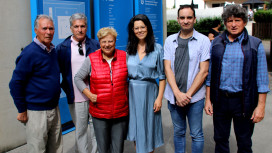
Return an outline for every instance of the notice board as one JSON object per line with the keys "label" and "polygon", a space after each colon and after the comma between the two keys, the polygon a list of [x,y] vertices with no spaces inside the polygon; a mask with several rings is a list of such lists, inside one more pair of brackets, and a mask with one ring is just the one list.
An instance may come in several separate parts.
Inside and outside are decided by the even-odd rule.
{"label": "notice board", "polygon": [[[125,50],[126,48],[127,43],[128,35],[127,27],[130,19],[132,18],[134,14],[133,12],[134,8],[133,1],[131,0],[95,0],[93,1],[94,5],[94,29],[96,35],[100,28],[105,27],[114,27],[117,32],[118,33],[116,43],[116,48],[118,49]],[[97,36],[95,35],[95,36],[97,40]]]}
{"label": "notice board", "polygon": [[150,21],[151,22],[155,37],[156,42],[162,45],[163,45],[163,15],[162,0],[135,0],[135,15],[140,14],[146,14]]}

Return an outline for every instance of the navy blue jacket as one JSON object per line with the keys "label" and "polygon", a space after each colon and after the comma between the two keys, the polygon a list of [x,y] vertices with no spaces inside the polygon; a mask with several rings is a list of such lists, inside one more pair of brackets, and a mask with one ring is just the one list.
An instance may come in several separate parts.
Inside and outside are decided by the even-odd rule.
{"label": "navy blue jacket", "polygon": [[13,97],[14,101],[19,113],[25,112],[27,110],[51,110],[57,106],[60,94],[60,73],[57,58],[57,54],[54,48],[49,54],[46,50],[44,50],[34,42],[32,42],[23,50],[16,60],[16,67],[13,73],[12,79],[9,84],[11,96]]}
{"label": "navy blue jacket", "polygon": [[[58,53],[58,60],[60,68],[60,73],[61,71],[62,77],[61,88],[63,89],[66,94],[68,103],[70,104],[74,103],[74,93],[72,80],[73,78],[72,79],[71,61],[71,36],[69,36],[61,43],[56,47],[57,55]],[[85,41],[86,47],[86,52],[85,56],[87,56],[91,53],[95,51],[100,48],[100,46],[98,41],[94,39],[89,39],[86,35],[86,43]]]}
{"label": "navy blue jacket", "polygon": [[[244,33],[244,38],[241,44],[241,48],[243,52],[244,56],[244,59],[242,76],[243,102],[242,100],[243,106],[243,110],[244,115],[251,115],[257,105],[258,101],[258,94],[259,96],[257,85],[257,79],[256,81],[257,75],[257,54],[258,48],[261,42],[261,40],[255,37],[248,35],[248,34],[245,28]],[[212,103],[216,103],[220,100],[219,91],[221,71],[223,55],[224,55],[226,44],[226,37],[227,31],[225,31],[225,32],[214,39],[212,44],[211,57],[210,59],[212,63],[211,72],[211,77],[210,92],[211,101]]]}

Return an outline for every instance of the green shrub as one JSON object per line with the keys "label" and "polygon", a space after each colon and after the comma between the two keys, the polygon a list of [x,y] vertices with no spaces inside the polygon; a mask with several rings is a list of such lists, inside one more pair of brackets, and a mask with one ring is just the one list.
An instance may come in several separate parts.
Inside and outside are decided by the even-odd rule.
{"label": "green shrub", "polygon": [[264,3],[266,4],[267,8],[268,9],[272,9],[272,0],[269,2],[265,1]]}
{"label": "green shrub", "polygon": [[210,28],[211,30],[212,26],[212,25],[215,20],[220,20],[221,22],[221,26],[219,30],[221,31],[222,30],[224,26],[220,17],[212,17],[214,18],[209,17],[207,18],[202,18],[198,21],[197,19],[196,25],[195,23],[194,27],[197,31],[206,35],[208,34]]}
{"label": "green shrub", "polygon": [[[209,17],[207,18],[202,18],[199,20],[197,20],[194,26],[194,27],[197,31],[206,35],[208,34],[209,30],[210,29],[212,28],[212,24],[214,20],[220,20],[221,22],[221,18],[219,17],[212,17],[214,18]],[[168,20],[167,23],[167,32],[174,33],[178,32],[180,30],[180,26],[176,20]],[[224,26],[222,22],[221,26],[220,31],[222,30]]]}
{"label": "green shrub", "polygon": [[259,10],[255,13],[254,14],[254,18],[255,22],[264,23],[268,23],[272,22],[272,9],[268,10]]}
{"label": "green shrub", "polygon": [[180,30],[180,26],[176,20],[168,20],[167,23],[167,32],[178,32]]}

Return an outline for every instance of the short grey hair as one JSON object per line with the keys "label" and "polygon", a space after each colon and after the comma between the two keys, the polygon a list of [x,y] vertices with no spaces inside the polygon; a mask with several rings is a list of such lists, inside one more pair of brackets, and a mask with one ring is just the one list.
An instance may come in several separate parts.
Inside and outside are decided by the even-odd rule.
{"label": "short grey hair", "polygon": [[52,17],[49,16],[44,14],[40,14],[39,16],[38,14],[34,22],[34,28],[37,29],[39,25],[39,23],[38,23],[41,18],[44,18],[49,20],[53,22],[53,21]]}
{"label": "short grey hair", "polygon": [[228,5],[224,10],[222,16],[222,20],[223,18],[224,23],[226,23],[228,18],[233,16],[239,18],[241,18],[246,24],[248,20],[248,14],[246,10],[246,9],[239,5]]}
{"label": "short grey hair", "polygon": [[72,27],[74,19],[75,20],[84,20],[86,25],[87,25],[87,18],[85,14],[80,13],[76,13],[72,15],[69,20],[70,22],[70,27]]}

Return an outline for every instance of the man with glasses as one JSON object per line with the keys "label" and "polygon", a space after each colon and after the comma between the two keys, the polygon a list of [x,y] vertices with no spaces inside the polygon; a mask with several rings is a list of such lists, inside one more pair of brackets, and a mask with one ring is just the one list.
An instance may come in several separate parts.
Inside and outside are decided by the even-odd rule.
{"label": "man with glasses", "polygon": [[[94,133],[93,124],[88,110],[89,106],[89,99],[85,95],[80,92],[74,83],[74,77],[77,72],[80,68],[86,57],[91,53],[95,51],[100,48],[99,42],[97,40],[91,39],[86,36],[87,28],[87,17],[83,14],[77,13],[70,16],[70,29],[73,34],[67,38],[60,44],[56,48],[58,54],[58,58],[60,69],[62,75],[62,79],[61,86],[66,94],[71,116],[76,128],[75,134],[76,142],[76,152],[83,153],[88,153],[88,135],[87,131],[89,118],[90,117],[90,125],[92,148],[92,153],[97,153],[97,148],[96,139]],[[86,81],[86,86],[90,82]]]}

